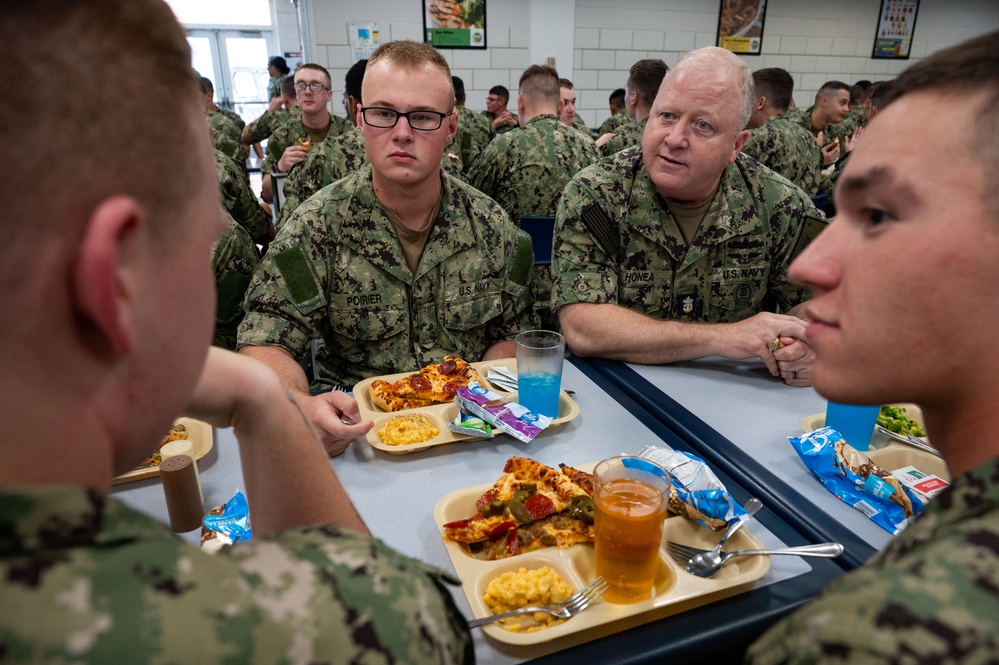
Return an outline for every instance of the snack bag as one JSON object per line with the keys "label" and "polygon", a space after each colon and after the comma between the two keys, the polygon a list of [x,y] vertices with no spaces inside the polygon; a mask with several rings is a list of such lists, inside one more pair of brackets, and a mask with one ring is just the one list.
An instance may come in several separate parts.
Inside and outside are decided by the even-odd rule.
{"label": "snack bag", "polygon": [[746,514],[745,509],[740,506],[703,460],[693,454],[681,452],[665,446],[648,446],[641,451],[638,456],[657,463],[669,472],[672,480],[672,487],[670,491],[669,510],[715,531],[725,528],[729,521]]}
{"label": "snack bag", "polygon": [[909,518],[922,512],[925,504],[917,494],[903,485],[893,475],[874,464],[867,455],[847,444],[838,431],[827,427],[798,437],[789,437],[790,442],[808,468],[828,490],[849,505],[862,512],[878,525],[894,535],[900,532],[907,524]]}
{"label": "snack bag", "polygon": [[233,544],[240,541],[249,541],[252,537],[252,531],[249,518],[249,510],[245,495],[237,490],[234,496],[225,504],[212,509],[203,519],[202,525],[201,546],[203,550],[214,553],[220,550],[223,546]]}
{"label": "snack bag", "polygon": [[493,438],[496,434],[491,425],[481,418],[459,407],[459,411],[454,420],[447,423],[448,428],[454,433],[471,436],[479,438]]}
{"label": "snack bag", "polygon": [[535,414],[516,402],[511,401],[483,387],[477,382],[472,382],[466,387],[459,388],[454,400],[460,407],[481,418],[491,426],[527,444],[551,423],[551,419],[541,414]]}

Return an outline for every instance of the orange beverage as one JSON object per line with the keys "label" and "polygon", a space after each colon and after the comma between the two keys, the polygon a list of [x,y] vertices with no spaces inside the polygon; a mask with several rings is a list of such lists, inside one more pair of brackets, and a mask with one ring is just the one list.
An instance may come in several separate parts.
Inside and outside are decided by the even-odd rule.
{"label": "orange beverage", "polygon": [[[611,586],[602,598],[613,603],[633,603],[651,598],[656,574],[660,565],[660,550],[663,527],[666,515],[669,486],[668,475],[665,481],[650,474],[621,466],[619,457],[601,463],[595,471],[594,516],[595,538],[595,574],[605,579]],[[617,462],[617,471],[610,470],[600,474],[601,465]]]}

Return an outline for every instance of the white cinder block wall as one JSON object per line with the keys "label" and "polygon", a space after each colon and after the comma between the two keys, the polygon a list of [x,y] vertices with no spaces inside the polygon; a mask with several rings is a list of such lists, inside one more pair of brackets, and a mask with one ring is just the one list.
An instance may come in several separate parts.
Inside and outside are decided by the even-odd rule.
{"label": "white cinder block wall", "polygon": [[[607,98],[612,90],[624,85],[631,63],[642,58],[662,58],[671,67],[685,51],[714,44],[720,3],[716,0],[575,0],[575,17],[562,25],[531,25],[530,3],[547,0],[487,0],[487,50],[441,49],[455,74],[464,80],[470,109],[484,110],[488,88],[501,83],[514,93],[521,72],[531,64],[531,30],[539,31],[555,40],[572,42],[573,63],[556,63],[561,74],[573,80],[578,95],[578,112],[590,127],[598,126],[608,115]],[[882,0],[768,0],[761,56],[743,56],[751,68],[784,67],[795,77],[795,102],[802,107],[810,106],[819,87],[829,79],[847,81],[889,79],[923,56],[977,35],[999,29],[999,0],[921,0],[909,60],[877,60],[870,58]],[[329,68],[336,86],[352,63],[347,28],[352,21],[379,23],[381,39],[422,39],[421,6],[419,0],[367,0],[361,3],[342,0],[302,0],[308,25],[305,32],[315,40],[305,48],[321,64]],[[294,6],[278,0],[277,14],[291,13],[291,21],[280,21],[282,49],[294,48],[298,34],[288,35],[286,25],[294,25]]]}

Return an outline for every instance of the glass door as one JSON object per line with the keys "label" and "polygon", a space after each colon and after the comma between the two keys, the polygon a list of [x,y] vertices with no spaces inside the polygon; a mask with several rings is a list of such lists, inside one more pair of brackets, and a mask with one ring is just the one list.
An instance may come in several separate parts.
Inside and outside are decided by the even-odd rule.
{"label": "glass door", "polygon": [[202,75],[212,80],[215,91],[215,101],[218,106],[234,110],[247,122],[259,117],[267,108],[267,86],[270,79],[267,69],[267,62],[272,52],[270,43],[273,35],[270,31],[207,29],[190,29],[188,39],[192,52],[192,66]]}

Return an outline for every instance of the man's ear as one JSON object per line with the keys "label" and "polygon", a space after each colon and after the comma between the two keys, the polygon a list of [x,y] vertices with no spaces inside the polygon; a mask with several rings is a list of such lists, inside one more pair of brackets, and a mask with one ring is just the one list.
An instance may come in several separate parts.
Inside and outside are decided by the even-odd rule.
{"label": "man's ear", "polygon": [[736,134],[735,148],[729,161],[729,163],[733,162],[741,151],[749,137],[749,130],[744,129]]}
{"label": "man's ear", "polygon": [[523,95],[518,95],[517,102],[517,109],[518,117],[523,118],[526,114],[526,103],[525,99]]}
{"label": "man's ear", "polygon": [[115,196],[104,200],[93,210],[86,226],[73,272],[73,305],[90,338],[114,356],[124,356],[134,347],[136,333],[134,318],[137,290],[138,237],[144,218],[142,207],[131,197]]}
{"label": "man's ear", "polygon": [[765,108],[767,104],[767,100],[766,96],[760,96],[757,100],[754,110],[761,111]]}

